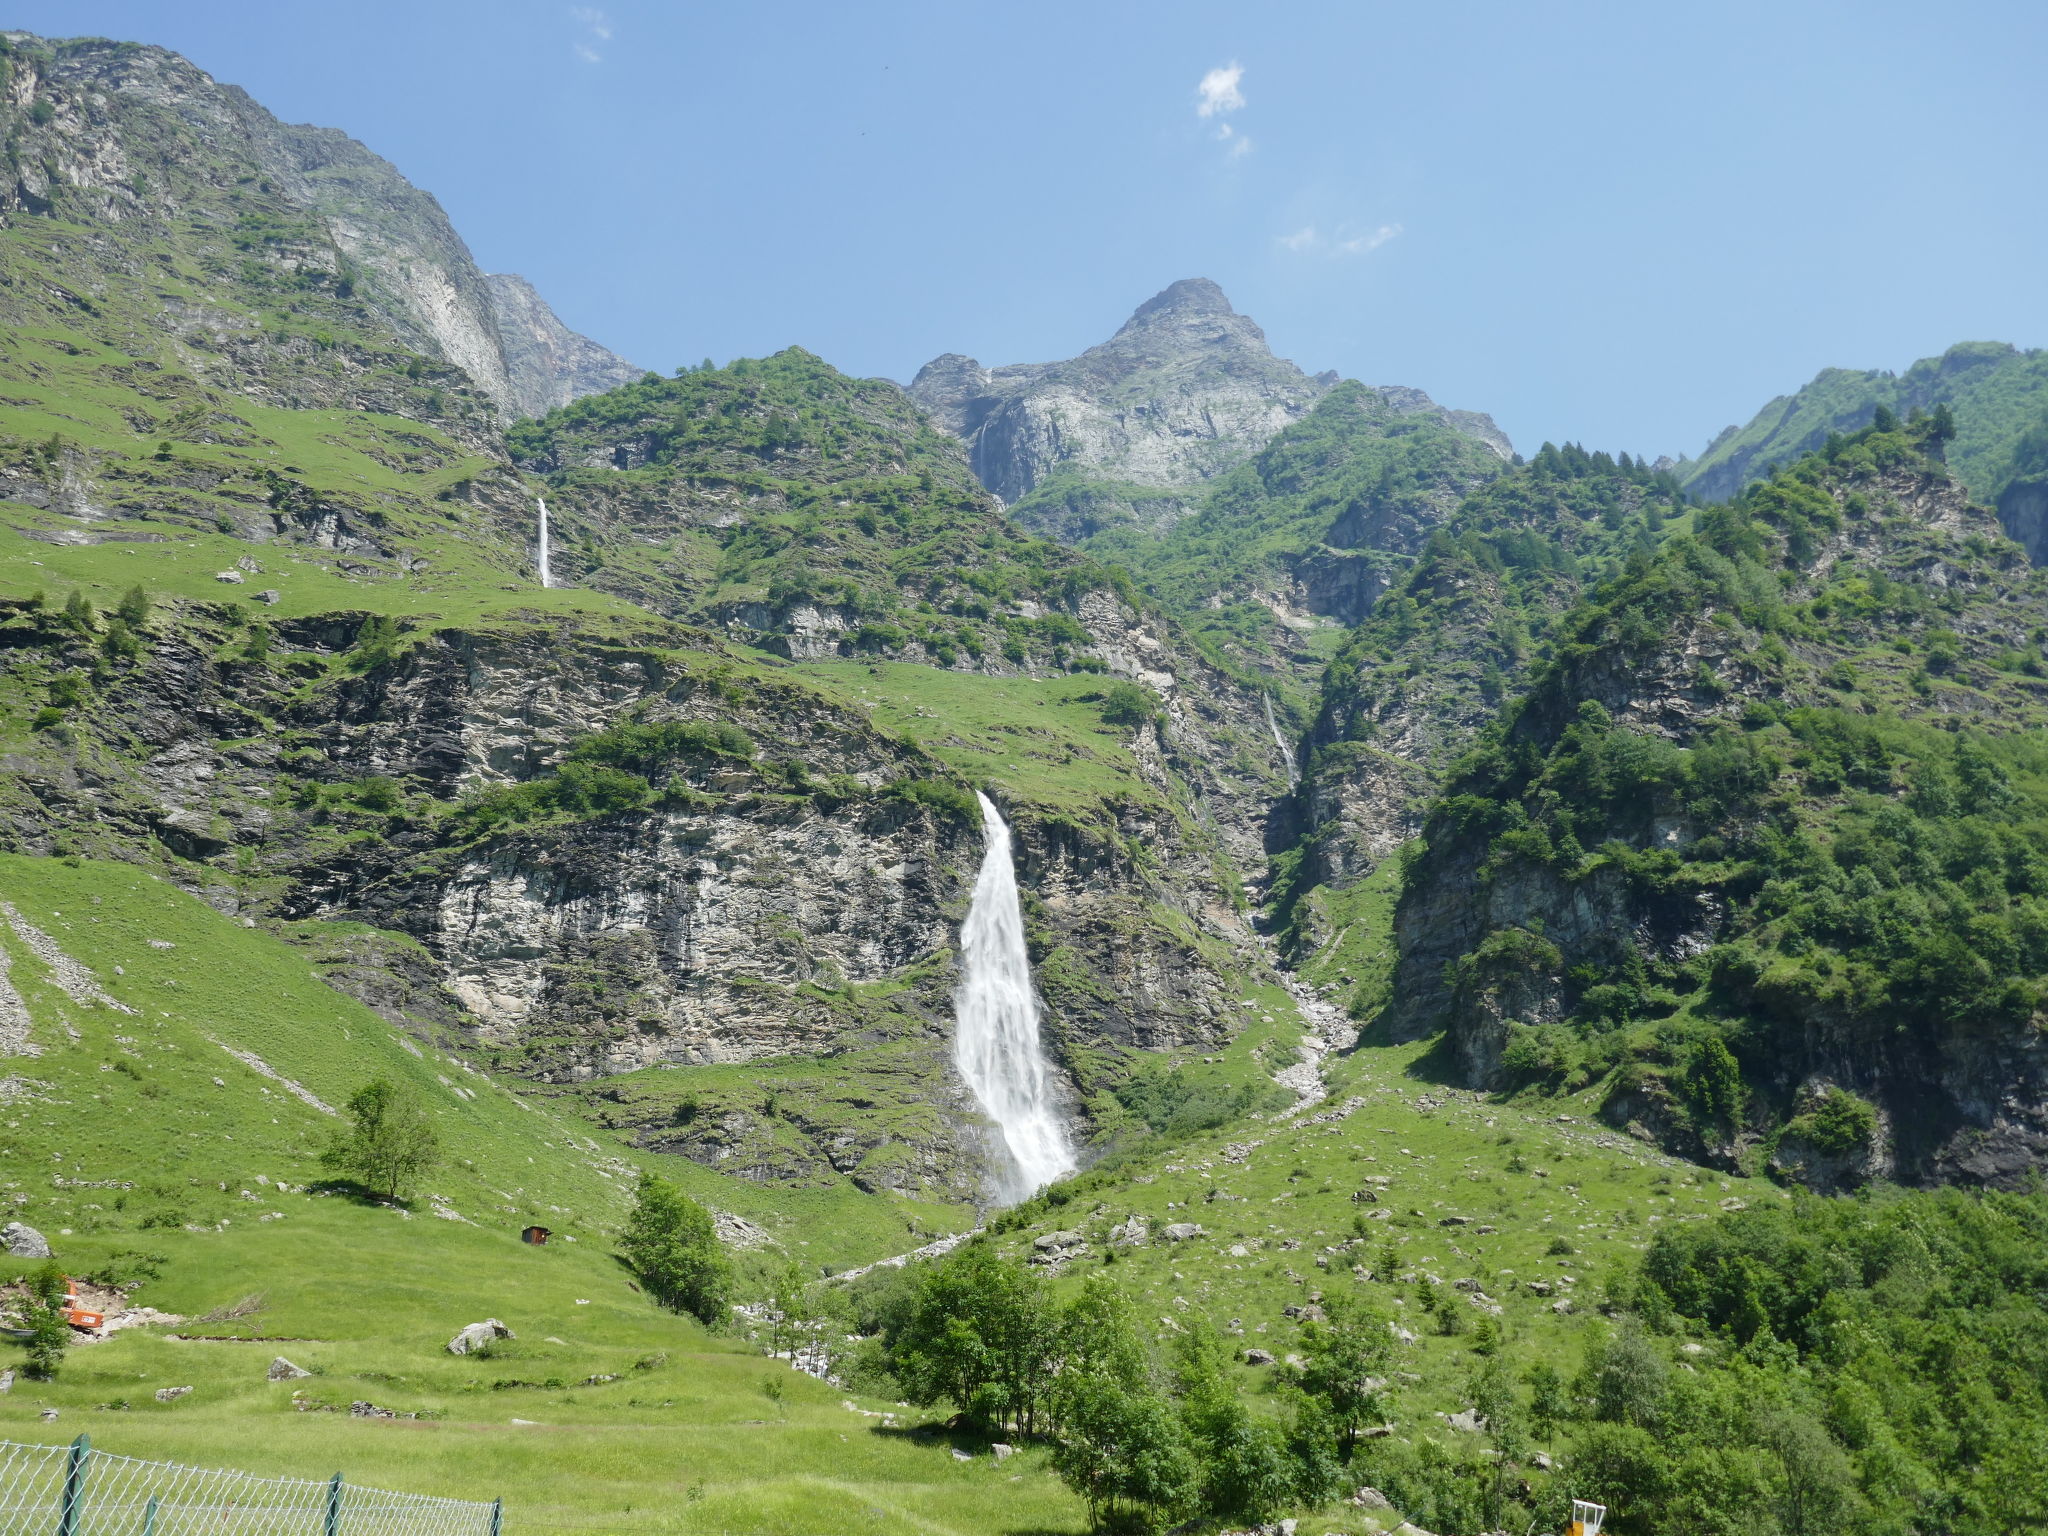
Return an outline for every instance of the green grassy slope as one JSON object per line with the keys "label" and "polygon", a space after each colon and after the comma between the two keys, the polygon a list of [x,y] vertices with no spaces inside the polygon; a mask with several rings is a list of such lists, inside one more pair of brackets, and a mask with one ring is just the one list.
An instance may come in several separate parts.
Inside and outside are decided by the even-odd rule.
{"label": "green grassy slope", "polygon": [[[509,1528],[692,1531],[984,1530],[1019,1508],[1044,1529],[1073,1529],[1074,1507],[1036,1460],[967,1466],[839,1407],[843,1394],[648,1304],[610,1253],[631,1173],[618,1147],[446,1058],[408,1048],[387,1024],[319,983],[299,953],[128,866],[0,857],[0,898],[85,968],[108,1000],[75,1002],[12,926],[0,930],[13,984],[30,1005],[38,1054],[9,1060],[0,1163],[14,1212],[49,1235],[68,1269],[83,1274],[153,1256],[136,1300],[192,1319],[258,1297],[245,1315],[117,1336],[72,1352],[56,1384],[21,1383],[0,1402],[0,1436],[45,1439],[44,1406],[110,1451],[301,1475],[339,1467],[360,1482],[463,1497],[506,1497]],[[411,1082],[429,1101],[449,1159],[408,1213],[307,1192],[334,1120],[292,1094],[279,1076],[332,1104],[377,1072]],[[715,1204],[766,1224],[791,1251],[822,1264],[872,1257],[923,1237],[825,1191],[769,1195],[680,1159],[639,1156]],[[297,1387],[321,1406],[366,1399],[423,1421],[359,1421],[343,1413],[293,1411],[291,1387],[262,1380],[274,1352],[316,1373]],[[452,1358],[441,1348],[460,1326],[498,1316],[519,1335],[488,1359]],[[557,1241],[537,1250],[516,1240],[528,1220],[551,1226]],[[194,1386],[192,1396],[161,1405],[152,1394],[163,1386]],[[228,1336],[247,1343],[180,1342],[166,1331]],[[264,1075],[226,1048],[255,1055],[278,1077]]]}
{"label": "green grassy slope", "polygon": [[[1350,619],[1360,599],[1345,595],[1355,583],[1390,582],[1457,502],[1501,472],[1502,462],[1487,446],[1428,415],[1402,415],[1365,387],[1348,382],[1331,391],[1306,418],[1284,429],[1255,458],[1221,476],[1203,492],[1199,508],[1158,537],[1131,525],[1106,528],[1079,542],[1090,555],[1123,565],[1218,664],[1253,673],[1268,669],[1273,658],[1300,650],[1305,642],[1287,635],[1276,619],[1274,604]],[[1312,643],[1298,664],[1311,666],[1320,650]],[[1342,627],[1325,618],[1326,637]]]}

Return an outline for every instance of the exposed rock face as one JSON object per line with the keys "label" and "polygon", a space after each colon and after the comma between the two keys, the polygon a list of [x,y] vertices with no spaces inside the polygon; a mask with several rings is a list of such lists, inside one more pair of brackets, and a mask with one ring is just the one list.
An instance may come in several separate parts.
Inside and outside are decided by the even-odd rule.
{"label": "exposed rock face", "polygon": [[514,274],[491,274],[485,277],[503,346],[511,408],[519,415],[536,416],[585,395],[602,392],[633,381],[644,371],[563,324],[527,280]]}
{"label": "exposed rock face", "polygon": [[1113,338],[1070,361],[983,369],[975,360],[950,354],[925,365],[910,391],[943,427],[967,443],[971,464],[984,485],[1007,500],[1018,500],[1060,465],[1073,465],[1096,477],[1152,486],[1184,486],[1200,482],[1246,458],[1288,422],[1301,417],[1336,379],[1311,379],[1293,364],[1273,356],[1258,325],[1235,312],[1218,286],[1204,278],[1175,282],[1139,308]]}
{"label": "exposed rock face", "polygon": [[[238,87],[222,84],[182,57],[163,48],[93,39],[52,41],[9,31],[14,47],[0,108],[12,108],[21,144],[10,175],[0,176],[0,209],[36,214],[57,210],[113,226],[136,226],[169,219],[221,220],[213,200],[222,193],[243,203],[237,243],[266,252],[298,246],[293,265],[359,297],[409,348],[457,368],[504,411],[517,413],[613,383],[621,360],[561,327],[535,295],[494,293],[436,199],[408,182],[392,164],[338,130],[281,123]],[[297,225],[264,221],[274,206],[299,214]]]}
{"label": "exposed rock face", "polygon": [[2048,565],[2048,480],[2024,480],[2008,485],[1999,498],[1997,509],[2000,522],[2007,535],[2026,550],[2029,558],[2035,565]]}
{"label": "exposed rock face", "polygon": [[[1204,278],[1178,281],[1141,306],[1113,338],[1068,361],[985,368],[973,359],[949,353],[921,368],[909,391],[939,426],[965,442],[975,475],[991,490],[1013,504],[1042,489],[1018,514],[1027,527],[1064,542],[1079,542],[1107,527],[1131,522],[1156,536],[1193,510],[1207,481],[1250,458],[1338,383],[1334,372],[1312,376],[1272,354],[1260,327],[1234,310],[1218,285]],[[1476,413],[1442,410],[1420,390],[1390,387],[1371,391],[1391,414],[1429,414],[1510,458],[1512,447],[1489,419]]]}

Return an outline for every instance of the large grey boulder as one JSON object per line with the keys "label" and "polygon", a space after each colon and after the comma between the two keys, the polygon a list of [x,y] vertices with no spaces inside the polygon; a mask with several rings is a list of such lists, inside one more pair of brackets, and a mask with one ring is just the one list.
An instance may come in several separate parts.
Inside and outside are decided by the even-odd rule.
{"label": "large grey boulder", "polygon": [[302,1379],[310,1376],[311,1372],[294,1364],[284,1357],[280,1356],[274,1358],[267,1371],[267,1380],[274,1382]]}
{"label": "large grey boulder", "polygon": [[1205,1229],[1198,1223],[1173,1223],[1164,1227],[1163,1234],[1169,1241],[1178,1242],[1190,1240],[1204,1235]]}
{"label": "large grey boulder", "polygon": [[512,1331],[495,1317],[468,1325],[458,1332],[447,1346],[448,1353],[460,1356],[486,1350],[496,1339],[516,1337]]}
{"label": "large grey boulder", "polygon": [[10,1256],[20,1258],[51,1258],[52,1251],[47,1241],[39,1231],[21,1222],[9,1222],[0,1231],[0,1241]]}

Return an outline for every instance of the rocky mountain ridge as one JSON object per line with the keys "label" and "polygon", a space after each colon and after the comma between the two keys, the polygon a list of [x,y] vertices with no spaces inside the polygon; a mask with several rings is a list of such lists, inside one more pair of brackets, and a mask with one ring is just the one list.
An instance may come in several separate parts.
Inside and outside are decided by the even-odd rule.
{"label": "rocky mountain ridge", "polygon": [[[969,462],[982,483],[1013,506],[1024,525],[1072,543],[1105,526],[1135,523],[1147,533],[1160,534],[1192,509],[1203,483],[1249,458],[1289,424],[1300,420],[1339,379],[1333,372],[1309,376],[1293,363],[1274,357],[1257,323],[1237,313],[1216,283],[1200,278],[1178,280],[1139,307],[1114,337],[1067,361],[986,368],[972,358],[950,353],[923,366],[909,392],[939,426],[967,444]],[[1431,414],[1483,440],[1505,459],[1513,450],[1489,419],[1475,413],[1442,411],[1419,390],[1391,388],[1381,392],[1388,409],[1403,414]],[[1072,482],[1099,482],[1092,511],[1077,515],[1067,504],[1080,488]]]}
{"label": "rocky mountain ridge", "polygon": [[[0,190],[0,210],[46,216],[70,213],[111,226],[206,218],[199,189],[215,194],[237,185],[256,189],[235,231],[244,249],[304,242],[309,233],[328,250],[306,249],[297,264],[300,271],[327,270],[337,287],[362,288],[365,305],[408,349],[456,367],[506,414],[525,414],[632,375],[631,365],[563,327],[529,286],[516,279],[487,281],[434,197],[409,183],[390,163],[338,130],[281,123],[238,87],[223,84],[168,49],[97,39],[51,40],[9,31],[6,92],[16,145],[11,175]],[[278,215],[306,222],[304,231],[277,226]]]}

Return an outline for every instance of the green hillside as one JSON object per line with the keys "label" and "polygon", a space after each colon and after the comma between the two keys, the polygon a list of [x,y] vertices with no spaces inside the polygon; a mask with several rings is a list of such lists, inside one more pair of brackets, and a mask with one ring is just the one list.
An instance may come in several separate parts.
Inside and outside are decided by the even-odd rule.
{"label": "green hillside", "polygon": [[1746,426],[1726,428],[1697,459],[1681,464],[1677,471],[1688,492],[1701,500],[1721,502],[1778,467],[1822,447],[1831,434],[1853,432],[1870,426],[1874,410],[1883,406],[1901,419],[1946,404],[1956,415],[1956,434],[1947,458],[1969,493],[1988,504],[1996,499],[2016,439],[2048,415],[2048,352],[1991,342],[1968,342],[1952,347],[1939,357],[1919,360],[1903,373],[1827,368],[1794,394],[1773,399]]}

